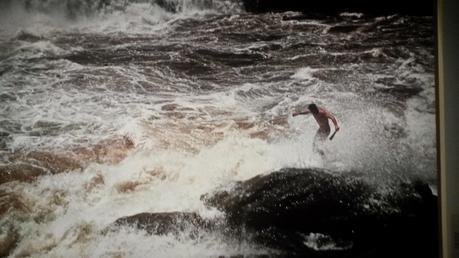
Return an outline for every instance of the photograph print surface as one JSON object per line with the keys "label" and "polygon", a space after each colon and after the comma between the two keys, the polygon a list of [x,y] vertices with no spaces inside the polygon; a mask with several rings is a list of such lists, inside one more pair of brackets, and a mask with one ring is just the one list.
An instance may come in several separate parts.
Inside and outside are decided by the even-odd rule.
{"label": "photograph print surface", "polygon": [[0,257],[399,257],[438,257],[438,220],[436,116],[435,20],[433,3],[419,2],[416,8],[405,8],[392,1],[384,4],[353,1],[345,3],[255,0],[64,0],[22,0],[0,2]]}

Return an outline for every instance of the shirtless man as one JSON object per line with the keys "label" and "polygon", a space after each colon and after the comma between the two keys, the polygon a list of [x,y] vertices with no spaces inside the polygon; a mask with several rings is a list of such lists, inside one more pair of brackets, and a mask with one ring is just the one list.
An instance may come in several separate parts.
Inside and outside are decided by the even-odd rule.
{"label": "shirtless man", "polygon": [[317,152],[322,155],[324,155],[323,150],[320,150],[318,144],[322,144],[328,137],[330,133],[330,126],[328,120],[329,118],[333,122],[335,129],[335,134],[340,128],[336,119],[331,113],[324,108],[319,107],[313,104],[308,105],[308,110],[301,112],[294,113],[293,116],[302,115],[310,114],[311,112],[319,126],[319,128],[314,138],[313,145],[313,151]]}

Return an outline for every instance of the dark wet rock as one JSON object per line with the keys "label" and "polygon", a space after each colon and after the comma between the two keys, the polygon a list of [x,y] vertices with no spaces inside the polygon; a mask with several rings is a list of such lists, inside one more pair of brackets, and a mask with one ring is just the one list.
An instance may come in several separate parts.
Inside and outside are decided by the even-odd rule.
{"label": "dark wet rock", "polygon": [[10,133],[3,131],[0,128],[0,150],[6,150],[7,148],[7,142],[11,139],[10,134]]}
{"label": "dark wet rock", "polygon": [[[237,32],[222,31],[221,33],[222,37],[224,37],[230,40],[232,40],[236,42],[247,43],[259,41],[263,41],[267,42],[272,41],[276,41],[289,36],[284,33],[286,32],[278,31],[274,32],[276,33],[265,33],[249,32],[251,33],[236,31]],[[269,50],[269,47],[272,47],[272,50],[276,50],[282,48],[282,46],[278,45],[266,45],[268,46],[263,46],[265,50]]]}
{"label": "dark wet rock", "polygon": [[54,136],[58,135],[63,131],[63,127],[62,124],[50,121],[40,120],[31,125],[32,126],[25,126],[24,129],[29,132],[27,133],[31,136]]}
{"label": "dark wet rock", "polygon": [[231,189],[202,196],[207,205],[217,208],[226,213],[224,221],[211,221],[204,219],[195,213],[174,212],[164,213],[142,213],[121,218],[110,225],[106,230],[116,230],[123,226],[130,226],[156,235],[171,234],[177,235],[186,234],[196,238],[200,233],[217,230],[227,236],[239,239],[246,239],[273,249],[289,256],[308,257],[407,257],[411,255],[418,257],[436,257],[438,249],[437,197],[433,195],[428,185],[420,181],[400,182],[388,185],[386,191],[380,192],[377,186],[370,185],[351,172],[345,175],[336,175],[327,170],[315,169],[283,169],[268,175],[258,176],[243,182],[238,182]]}
{"label": "dark wet rock", "polygon": [[348,33],[353,32],[357,30],[362,26],[359,25],[337,25],[332,27],[327,31],[330,33]]}
{"label": "dark wet rock", "polygon": [[262,54],[258,53],[242,52],[244,53],[225,52],[207,49],[197,49],[190,57],[202,59],[206,63],[219,63],[230,66],[235,67],[246,66],[255,64],[267,58]]}
{"label": "dark wet rock", "polygon": [[187,232],[193,235],[198,234],[200,231],[209,229],[212,227],[212,223],[206,220],[205,220],[195,213],[177,212],[170,212],[166,213],[142,213],[117,219],[108,229],[115,229],[121,226],[131,226],[139,229],[144,230],[150,234],[162,235],[171,233],[174,234],[178,234],[182,232]]}
{"label": "dark wet rock", "polygon": [[243,5],[247,11],[256,13],[269,12],[274,12],[297,11],[312,14],[316,13],[334,15],[344,12],[361,12],[366,14],[379,15],[399,13],[399,14],[422,15],[433,15],[435,8],[434,1],[428,0],[423,0],[419,1],[413,0],[409,0],[401,2],[396,0],[376,1],[352,0],[338,1],[340,0],[312,1],[306,1],[286,0],[282,1],[274,0],[243,0]]}
{"label": "dark wet rock", "polygon": [[15,39],[23,41],[31,42],[35,42],[43,39],[43,37],[35,35],[29,32],[22,30],[21,29],[16,35]]}
{"label": "dark wet rock", "polygon": [[[72,62],[84,65],[106,66],[124,64],[148,64],[162,60],[167,60],[171,57],[167,54],[168,49],[173,49],[175,48],[170,46],[164,47],[160,46],[153,48],[147,45],[140,45],[132,47],[115,49],[116,50],[110,48],[102,47],[108,43],[113,45],[116,44],[130,43],[129,39],[125,39],[118,42],[114,39],[99,36],[98,34],[86,39],[89,42],[81,42],[87,49],[73,52],[63,56],[62,57]],[[148,41],[152,39],[144,39]]]}
{"label": "dark wet rock", "polygon": [[178,11],[178,2],[174,1],[161,0],[157,0],[153,2],[157,3],[156,4],[164,9],[169,12],[173,12],[174,13]]}
{"label": "dark wet rock", "polygon": [[3,66],[5,67],[0,67],[0,76],[2,76],[12,70],[12,67],[10,66]]}
{"label": "dark wet rock", "polygon": [[397,79],[393,77],[387,77],[383,78],[379,78],[376,82],[377,83],[385,86],[378,87],[374,87],[376,91],[381,93],[390,94],[399,99],[406,99],[417,95],[423,90],[421,86],[417,85],[416,82],[401,84],[396,82]]}
{"label": "dark wet rock", "polygon": [[173,111],[177,109],[178,105],[176,104],[166,104],[162,106],[161,109],[161,110],[166,111]]}
{"label": "dark wet rock", "polygon": [[[353,176],[335,175],[326,170],[312,169],[283,169],[268,175],[258,176],[246,181],[237,183],[233,189],[203,196],[203,200],[210,206],[216,207],[227,214],[227,224],[236,232],[244,232],[251,235],[255,242],[274,248],[301,255],[308,255],[312,257],[358,257],[381,257],[396,256],[437,257],[437,201],[427,185],[421,182],[396,184],[385,194],[380,193],[376,188]],[[335,242],[335,250],[319,251],[310,248],[305,242],[310,235],[317,234]]]}
{"label": "dark wet rock", "polygon": [[391,87],[379,88],[377,90],[383,93],[387,93],[395,96],[398,98],[406,99],[410,97],[418,95],[423,89],[419,86],[413,85],[408,85],[396,84]]}
{"label": "dark wet rock", "polygon": [[[364,211],[365,200],[369,199],[371,192],[368,186],[356,180],[349,180],[321,172],[296,170],[288,171],[284,170],[267,176],[258,176],[247,181],[239,183],[231,192],[224,191],[206,199],[207,204],[214,206],[225,212],[228,217],[229,224],[237,227],[241,225],[258,232],[256,238],[263,243],[286,248],[303,249],[303,239],[294,236],[299,232],[307,233],[314,232],[343,237],[351,237],[353,225],[344,221],[351,222],[350,218]],[[284,243],[278,241],[285,238]]]}
{"label": "dark wet rock", "polygon": [[[3,101],[16,101],[17,99],[18,98],[14,95],[10,93],[3,93],[1,94],[0,95],[0,100]],[[1,71],[0,74],[1,76]]]}
{"label": "dark wet rock", "polygon": [[1,127],[2,129],[7,131],[10,133],[17,133],[21,132],[21,124],[17,123],[19,122],[15,122],[8,120],[0,120]]}
{"label": "dark wet rock", "polygon": [[172,71],[182,73],[189,76],[194,76],[201,75],[210,74],[214,71],[213,70],[212,68],[202,63],[194,61],[168,61],[164,62],[159,62],[158,64],[162,66],[165,66],[171,69]]}

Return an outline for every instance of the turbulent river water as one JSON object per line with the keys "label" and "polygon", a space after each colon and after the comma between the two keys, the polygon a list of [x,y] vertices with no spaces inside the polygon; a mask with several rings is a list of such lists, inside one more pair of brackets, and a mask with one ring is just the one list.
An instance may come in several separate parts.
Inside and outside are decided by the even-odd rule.
{"label": "turbulent river water", "polygon": [[[246,13],[237,1],[119,1],[110,5],[85,1],[36,1],[11,2],[1,13],[0,40],[0,135],[2,183],[0,187],[0,226],[4,243],[15,242],[8,252],[11,257],[204,257],[268,254],[276,252],[245,240],[224,237],[218,232],[204,233],[199,237],[148,234],[129,227],[108,233],[103,230],[118,218],[143,212],[195,212],[204,217],[225,217],[223,212],[204,206],[201,195],[229,187],[234,182],[287,167],[329,169],[335,173],[355,171],[368,182],[381,185],[394,178],[403,179],[420,178],[436,189],[435,83],[434,26],[432,17],[417,17],[398,15],[371,17],[358,13],[345,13],[335,16],[310,16],[293,12],[256,14]],[[326,141],[326,158],[312,153],[312,141],[318,126],[311,116],[291,116],[293,112],[302,111],[312,102],[327,108],[336,116],[341,128],[332,141]]]}

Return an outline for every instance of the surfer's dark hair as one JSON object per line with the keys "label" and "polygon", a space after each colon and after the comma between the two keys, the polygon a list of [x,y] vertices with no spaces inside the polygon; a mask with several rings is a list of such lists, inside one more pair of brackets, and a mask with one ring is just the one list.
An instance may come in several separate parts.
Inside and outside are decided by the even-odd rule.
{"label": "surfer's dark hair", "polygon": [[308,109],[313,113],[317,113],[319,111],[317,105],[313,103],[308,105]]}

